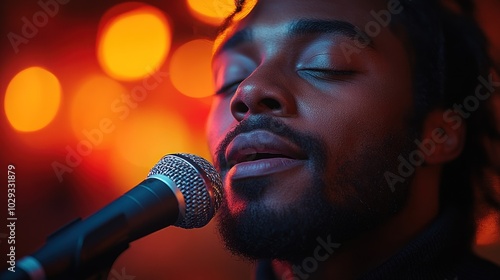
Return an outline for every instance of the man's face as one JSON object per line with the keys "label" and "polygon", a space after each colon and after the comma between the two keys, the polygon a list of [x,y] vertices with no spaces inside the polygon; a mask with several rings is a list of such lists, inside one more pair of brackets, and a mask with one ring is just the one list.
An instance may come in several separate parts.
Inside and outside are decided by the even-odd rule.
{"label": "man's face", "polygon": [[214,57],[213,70],[217,91],[207,125],[209,146],[217,167],[224,179],[225,200],[219,214],[220,230],[227,245],[237,253],[253,258],[295,259],[310,253],[318,237],[325,238],[341,243],[381,224],[399,211],[405,202],[407,186],[402,183],[394,193],[384,178],[384,172],[397,170],[398,156],[410,149],[415,129],[409,125],[413,109],[410,59],[401,40],[391,30],[391,26],[383,26],[372,14],[388,8],[368,0],[311,0],[261,0],[248,16],[231,27]]}

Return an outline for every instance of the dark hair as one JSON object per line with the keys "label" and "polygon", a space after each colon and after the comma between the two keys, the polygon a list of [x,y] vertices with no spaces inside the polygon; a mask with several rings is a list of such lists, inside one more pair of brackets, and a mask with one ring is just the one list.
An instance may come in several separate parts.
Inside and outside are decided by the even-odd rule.
{"label": "dark hair", "polygon": [[[463,104],[467,97],[474,95],[479,82],[478,78],[482,77],[487,80],[492,66],[487,51],[487,40],[473,18],[473,3],[469,0],[457,0],[452,3],[453,9],[446,7],[437,0],[400,0],[404,12],[397,15],[391,28],[402,25],[409,42],[409,49],[413,55],[414,78],[415,120],[421,122],[428,113],[437,108],[444,109],[453,108],[454,104]],[[488,162],[480,141],[481,137],[491,131],[492,122],[491,114],[488,110],[487,102],[482,101],[476,111],[472,112],[470,117],[462,119],[467,129],[465,146],[461,156],[445,166],[442,177],[440,201],[441,205],[452,203],[456,206],[471,225],[470,230],[473,230],[474,196],[474,182],[485,196],[485,200],[500,210],[500,202],[495,200],[492,195],[494,192],[491,185],[481,180],[483,168],[487,166]],[[235,15],[242,11],[246,0],[236,0],[236,10],[224,22],[221,26],[221,31],[226,29],[232,22]]]}

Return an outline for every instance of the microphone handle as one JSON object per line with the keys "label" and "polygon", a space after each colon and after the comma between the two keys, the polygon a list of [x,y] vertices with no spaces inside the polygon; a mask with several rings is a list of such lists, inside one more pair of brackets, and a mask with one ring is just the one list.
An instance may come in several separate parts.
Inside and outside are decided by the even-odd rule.
{"label": "microphone handle", "polygon": [[[49,236],[45,245],[31,256],[24,257],[16,264],[16,272],[5,271],[1,276],[13,277],[15,278],[0,278],[14,280],[29,279],[34,280],[51,279],[87,279],[91,276],[110,268],[118,256],[129,247],[129,243],[146,235],[173,224],[177,221],[179,213],[179,204],[173,190],[177,187],[169,178],[163,175],[155,178],[149,178],[85,220],[79,218],[75,220]],[[19,269],[24,271],[18,273]]]}

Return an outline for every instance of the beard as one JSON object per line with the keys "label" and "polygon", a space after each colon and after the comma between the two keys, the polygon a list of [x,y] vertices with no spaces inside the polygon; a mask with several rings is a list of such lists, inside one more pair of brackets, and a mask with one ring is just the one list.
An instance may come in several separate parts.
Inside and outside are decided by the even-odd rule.
{"label": "beard", "polygon": [[[309,167],[311,175],[310,183],[304,187],[299,199],[292,204],[278,209],[267,206],[262,200],[266,187],[273,184],[273,180],[267,177],[235,181],[231,183],[231,190],[240,197],[244,198],[246,203],[244,209],[235,213],[230,208],[227,197],[224,198],[218,213],[218,230],[226,247],[234,254],[250,260],[271,259],[294,262],[301,262],[306,256],[311,256],[318,243],[319,238],[341,244],[355,238],[361,234],[379,226],[399,212],[406,204],[410,179],[408,177],[393,193],[384,176],[385,171],[397,170],[398,162],[398,155],[408,153],[411,149],[417,131],[412,129],[398,136],[389,135],[378,141],[372,142],[361,150],[344,158],[329,156],[326,145],[317,137],[293,130],[279,121],[266,116],[259,117],[242,121],[235,129],[228,134],[217,150],[216,164],[225,178],[229,166],[225,159],[224,152],[232,139],[240,133],[260,129],[266,129],[292,141],[308,155]],[[327,165],[338,162],[334,170],[327,170]]]}

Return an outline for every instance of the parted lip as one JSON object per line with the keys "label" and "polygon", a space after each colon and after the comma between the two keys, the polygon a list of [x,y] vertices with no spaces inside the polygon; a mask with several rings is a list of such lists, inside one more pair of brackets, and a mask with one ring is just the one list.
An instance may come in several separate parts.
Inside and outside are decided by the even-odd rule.
{"label": "parted lip", "polygon": [[305,153],[296,145],[290,141],[271,132],[264,130],[255,130],[250,132],[239,134],[231,141],[226,150],[225,155],[229,168],[230,168],[239,163],[272,158],[284,158],[302,160],[306,159]]}

